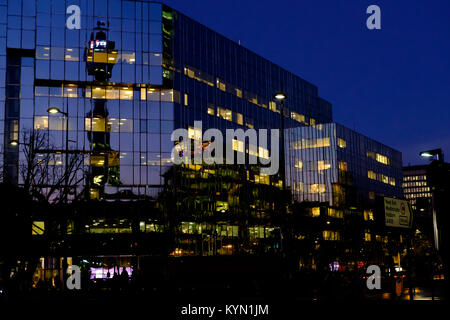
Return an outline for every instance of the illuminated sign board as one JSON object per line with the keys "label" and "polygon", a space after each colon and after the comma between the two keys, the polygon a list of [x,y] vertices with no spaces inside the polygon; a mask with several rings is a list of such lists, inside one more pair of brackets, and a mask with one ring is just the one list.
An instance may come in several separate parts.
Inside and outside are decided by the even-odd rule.
{"label": "illuminated sign board", "polygon": [[93,41],[90,41],[90,49],[106,49],[107,47],[107,43],[109,43],[105,40],[97,40]]}
{"label": "illuminated sign board", "polygon": [[384,200],[385,224],[387,227],[391,227],[410,228],[412,224],[412,211],[409,205],[408,201],[392,198],[385,197]]}

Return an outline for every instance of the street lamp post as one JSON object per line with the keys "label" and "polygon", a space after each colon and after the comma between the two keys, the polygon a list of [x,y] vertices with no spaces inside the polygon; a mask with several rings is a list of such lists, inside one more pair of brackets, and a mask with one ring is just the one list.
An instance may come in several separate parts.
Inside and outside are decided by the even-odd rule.
{"label": "street lamp post", "polygon": [[[284,100],[286,99],[286,95],[281,92],[274,94],[274,98],[280,103],[280,115],[281,119],[280,124],[281,133],[280,138],[281,142],[280,155],[280,173],[282,181],[282,207],[283,219],[287,218],[286,217],[286,194],[285,196],[286,190],[285,186],[286,184],[285,159],[285,135],[284,128],[285,130],[284,107]],[[280,228],[280,236],[281,250],[283,251],[283,247],[281,227]]]}
{"label": "street lamp post", "polygon": [[68,135],[69,131],[68,132],[69,119],[68,112],[65,112],[56,107],[51,107],[46,111],[50,114],[57,114],[59,113],[65,116],[66,120],[65,133],[65,152],[66,150],[65,159],[65,171],[64,169],[65,175],[65,186],[64,190],[65,196],[65,203],[69,202],[68,201],[68,184],[69,180],[68,163],[68,159],[69,149],[68,145],[69,141]]}
{"label": "street lamp post", "polygon": [[[430,185],[431,192],[432,198],[432,209],[433,227],[434,243],[435,247],[439,252],[439,235],[438,224],[437,220],[435,192],[433,186]],[[422,157],[429,158],[431,161],[435,156],[439,162],[443,162],[443,154],[442,149],[438,148],[438,149],[429,150],[420,152],[419,155]],[[426,182],[429,184],[430,182],[431,181]],[[429,180],[428,178],[427,176],[427,180]]]}

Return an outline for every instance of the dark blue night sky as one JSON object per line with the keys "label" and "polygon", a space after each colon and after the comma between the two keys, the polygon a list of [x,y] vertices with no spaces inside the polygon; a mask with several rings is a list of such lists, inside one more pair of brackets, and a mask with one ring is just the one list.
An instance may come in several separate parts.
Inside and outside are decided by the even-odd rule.
{"label": "dark blue night sky", "polygon": [[[391,0],[387,1],[335,0],[279,0],[275,1],[261,0],[232,0],[222,1],[200,0],[166,0],[165,3],[207,26],[261,55],[318,86],[320,95],[333,104],[333,116],[336,121],[403,152],[404,165],[427,163],[417,155],[420,150],[442,147],[447,156],[446,160],[450,160],[450,0]],[[367,30],[366,25],[366,8],[374,3],[381,8],[381,30]]]}

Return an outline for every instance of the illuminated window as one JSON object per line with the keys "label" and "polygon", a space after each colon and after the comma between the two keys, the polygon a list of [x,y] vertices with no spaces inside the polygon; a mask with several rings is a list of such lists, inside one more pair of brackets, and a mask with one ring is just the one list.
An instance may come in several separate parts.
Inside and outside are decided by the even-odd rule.
{"label": "illuminated window", "polygon": [[311,210],[311,216],[314,217],[320,217],[320,207],[313,207]]}
{"label": "illuminated window", "polygon": [[66,48],[65,51],[64,59],[67,61],[79,61],[79,53],[78,48]]}
{"label": "illuminated window", "polygon": [[373,221],[374,219],[373,211],[369,210],[364,210],[364,220],[367,221]]}
{"label": "illuminated window", "polygon": [[324,230],[322,233],[323,237],[323,240],[330,241],[335,241],[340,240],[340,236],[339,232],[335,231],[328,230]]}
{"label": "illuminated window", "polygon": [[78,96],[78,90],[77,85],[69,84],[70,85],[65,85],[63,89],[64,91],[64,97],[71,98],[77,98]]}
{"label": "illuminated window", "polygon": [[370,170],[368,172],[368,178],[374,180],[378,179],[377,178],[377,176],[375,172]]}
{"label": "illuminated window", "polygon": [[43,235],[45,231],[45,225],[44,221],[33,221],[32,226],[32,235]]}
{"label": "illuminated window", "polygon": [[184,105],[187,106],[188,106],[188,95],[186,92],[184,95]]}
{"label": "illuminated window", "polygon": [[329,217],[338,218],[343,218],[343,210],[339,210],[334,208],[328,208],[328,215]]}
{"label": "illuminated window", "polygon": [[202,132],[201,129],[192,127],[190,126],[188,129],[188,134],[190,139],[197,140],[201,140],[202,136]]}
{"label": "illuminated window", "polygon": [[49,60],[50,58],[50,47],[48,47],[36,46],[36,59],[45,60]]}
{"label": "illuminated window", "polygon": [[389,163],[389,161],[388,157],[377,153],[376,156],[376,161],[377,161],[386,165],[390,164]]}
{"label": "illuminated window", "polygon": [[369,199],[374,200],[375,198],[375,192],[371,191],[369,193]]}
{"label": "illuminated window", "polygon": [[280,111],[278,109],[277,111],[277,106],[276,102],[272,101],[269,101],[269,110],[276,112]]}
{"label": "illuminated window", "polygon": [[258,183],[268,185],[270,184],[270,180],[268,175],[264,175],[262,174],[260,175],[255,175],[255,183]]}
{"label": "illuminated window", "polygon": [[224,82],[222,82],[218,77],[216,81],[217,87],[218,88],[222,91],[226,91],[226,86]]}
{"label": "illuminated window", "polygon": [[339,170],[345,172],[347,171],[347,162],[343,161],[339,161],[338,167],[339,165]]}
{"label": "illuminated window", "polygon": [[232,121],[232,112],[231,110],[219,107],[217,107],[217,117],[230,121]]}
{"label": "illuminated window", "polygon": [[240,152],[244,152],[244,145],[243,141],[237,140],[238,139],[233,139],[232,144],[233,142],[233,150],[236,151]]}
{"label": "illuminated window", "polygon": [[124,64],[135,64],[135,53],[133,52],[123,52],[119,55],[120,57],[120,61]]}
{"label": "illuminated window", "polygon": [[395,178],[393,178],[389,177],[389,184],[393,186],[395,186],[396,185]]}
{"label": "illuminated window", "polygon": [[367,242],[370,242],[371,240],[371,234],[366,232],[364,236],[364,240]]}
{"label": "illuminated window", "polygon": [[106,92],[106,99],[112,99],[116,100],[121,98],[120,91],[120,89],[118,88],[111,87],[107,87]]}
{"label": "illuminated window", "polygon": [[291,112],[291,118],[296,121],[302,123],[306,122],[305,121],[305,116],[292,111]]}
{"label": "illuminated window", "polygon": [[331,164],[327,163],[324,162],[326,161],[320,160],[317,165],[318,165],[317,170],[319,171],[323,171],[329,169],[331,166]]}
{"label": "illuminated window", "polygon": [[237,88],[235,89],[236,91],[236,96],[240,98],[242,98],[242,90],[241,90]]}
{"label": "illuminated window", "polygon": [[385,175],[381,174],[381,181],[386,184],[389,184],[389,177]]}
{"label": "illuminated window", "polygon": [[214,108],[208,107],[207,111],[208,115],[210,115],[214,116],[215,113]]}
{"label": "illuminated window", "polygon": [[87,131],[102,132],[106,132],[106,119],[104,118],[85,118],[85,130]]}
{"label": "illuminated window", "polygon": [[49,128],[48,117],[49,116],[35,116],[34,119],[34,129],[37,130],[46,130]]}
{"label": "illuminated window", "polygon": [[311,118],[310,119],[310,124],[311,126],[315,126],[316,122],[315,119]]}
{"label": "illuminated window", "polygon": [[341,148],[346,148],[346,141],[344,139],[338,138],[337,139],[337,145]]}
{"label": "illuminated window", "polygon": [[325,185],[323,184],[313,184],[311,185],[310,186],[310,192],[311,194],[320,193],[324,193],[325,191]]}
{"label": "illuminated window", "polygon": [[294,167],[301,170],[303,167],[303,162],[299,160],[295,162]]}
{"label": "illuminated window", "polygon": [[237,113],[235,113],[236,117],[236,123],[240,125],[243,125],[243,115],[240,113],[235,112]]}
{"label": "illuminated window", "polygon": [[327,138],[307,139],[301,139],[300,141],[296,141],[292,143],[292,147],[296,150],[301,149],[316,148],[325,147],[329,147],[330,145],[330,140],[327,136]]}

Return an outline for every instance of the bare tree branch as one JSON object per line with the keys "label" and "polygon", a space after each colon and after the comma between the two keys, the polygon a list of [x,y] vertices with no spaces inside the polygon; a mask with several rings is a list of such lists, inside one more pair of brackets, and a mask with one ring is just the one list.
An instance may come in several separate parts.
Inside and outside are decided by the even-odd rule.
{"label": "bare tree branch", "polygon": [[[58,150],[50,144],[47,132],[36,130],[24,131],[22,135],[23,146],[22,150],[24,158],[19,165],[20,167],[19,171],[23,182],[23,188],[37,200],[55,203],[65,201],[69,196],[70,190],[82,187],[85,179],[84,166],[84,157],[83,153],[72,150]],[[65,157],[67,157],[67,166],[65,166]]]}

